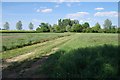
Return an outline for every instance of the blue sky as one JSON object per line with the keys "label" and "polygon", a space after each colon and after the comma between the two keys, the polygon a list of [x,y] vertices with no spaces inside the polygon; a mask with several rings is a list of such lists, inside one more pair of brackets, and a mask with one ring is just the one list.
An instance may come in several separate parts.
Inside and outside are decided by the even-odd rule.
{"label": "blue sky", "polygon": [[2,0],[2,2],[46,2],[44,1],[49,2],[118,2],[120,0]]}
{"label": "blue sky", "polygon": [[57,22],[57,20],[61,18],[64,19],[64,18],[77,19],[81,24],[85,22],[89,22],[92,28],[96,22],[99,22],[101,25],[102,26],[104,22],[104,20],[108,18],[109,19],[113,22],[113,25],[118,25],[118,13],[117,15],[118,7],[118,3],[116,2],[59,2],[61,3],[57,2],[2,2],[2,18],[3,24],[7,21],[10,25],[10,29],[16,29],[15,26],[17,21],[21,20],[23,24],[23,29],[28,29],[28,25],[31,21],[34,25],[34,29],[36,29],[41,22],[46,22],[52,24],[58,23]]}

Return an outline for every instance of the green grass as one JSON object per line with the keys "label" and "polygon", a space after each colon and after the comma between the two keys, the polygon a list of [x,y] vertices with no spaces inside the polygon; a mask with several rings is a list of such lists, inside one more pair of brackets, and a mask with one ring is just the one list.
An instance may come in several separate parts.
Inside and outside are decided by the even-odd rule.
{"label": "green grass", "polygon": [[65,33],[67,34],[63,33],[2,33],[2,43],[3,51],[9,50],[22,47],[30,45],[35,44],[46,41],[51,40],[56,38],[66,36],[70,34]]}
{"label": "green grass", "polygon": [[119,46],[118,48],[118,35],[116,34],[95,34],[91,33],[93,34],[78,34],[74,35],[73,39],[72,39],[64,44],[65,45],[61,45],[61,49],[49,57],[48,59],[39,70],[35,71],[39,74],[42,73],[48,75],[49,77],[56,78],[56,77],[59,78],[93,78],[103,80],[107,78],[118,78],[120,73],[119,69],[120,67],[119,62],[120,60],[118,56],[120,56],[118,51],[120,48]]}
{"label": "green grass", "polygon": [[[36,76],[40,77],[40,74],[47,76],[45,77],[56,78],[81,78],[87,80],[90,78],[92,78],[102,80],[114,79],[118,79],[120,74],[120,60],[119,55],[120,57],[119,51],[120,47],[118,47],[118,34],[114,34],[94,33],[76,33],[76,34],[69,36],[63,37],[62,39],[54,40],[50,42],[48,42],[42,46],[38,45],[40,44],[36,44],[32,46],[21,48],[20,47],[20,51],[19,50],[19,48],[15,50],[10,50],[10,51],[3,54],[3,59],[11,58],[12,56],[20,56],[15,54],[19,54],[19,52],[22,52],[21,54],[25,54],[24,52],[26,52],[27,52],[29,48],[31,50],[30,52],[35,50],[35,54],[31,56],[30,57],[30,58],[25,60],[21,62],[16,62],[12,65],[7,68],[6,67],[3,71],[3,77],[9,76],[11,73],[15,74],[13,73],[17,72],[16,77],[20,78],[23,77],[31,77]],[[46,57],[48,57],[44,63],[42,64],[38,64],[39,67],[35,69],[28,74],[27,73],[26,69],[28,69],[32,67],[32,63],[33,64],[46,56],[41,54],[46,54],[50,52],[54,47],[60,48],[56,52],[48,56]],[[9,54],[10,54],[10,56],[6,56]],[[22,73],[20,72],[23,71]]]}
{"label": "green grass", "polygon": [[64,44],[66,45],[61,46],[61,49],[66,50],[64,51],[73,49],[82,48],[89,47],[102,45],[107,44],[118,45],[118,34],[112,34],[98,33],[78,33],[75,35],[74,36],[71,40],[72,41],[70,41],[66,43]]}
{"label": "green grass", "polygon": [[101,80],[108,80],[105,78],[111,78],[116,79],[114,78],[119,78],[120,73],[119,69],[120,67],[119,63],[120,59],[119,60],[120,53],[119,55],[118,50],[120,47],[109,45],[104,45],[102,46],[93,47],[81,48],[75,49],[68,52],[62,50],[58,51],[54,54],[52,54],[42,66],[42,69],[41,67],[36,71],[35,75],[38,74],[45,74],[52,78],[86,78],[93,78]]}
{"label": "green grass", "polygon": [[[48,48],[50,45],[55,45],[53,43],[58,41],[59,42],[59,40],[56,40],[56,39],[59,39],[58,37],[58,35],[64,35],[63,38],[61,37],[64,40],[65,37],[64,36],[68,34],[56,34],[56,35],[53,34],[43,34],[44,35],[44,38],[43,38],[44,40],[47,39],[48,37],[51,37],[51,36],[54,37],[49,39],[49,41],[47,41],[47,43],[44,44],[42,44],[42,42],[40,44],[38,43],[39,44],[31,45],[31,46],[27,46],[22,48],[17,48],[18,49],[8,50],[8,51],[4,51],[4,52],[2,52],[3,55],[2,55],[2,57],[1,57],[2,59],[12,58],[12,57],[15,57],[27,53],[33,52],[36,51],[38,53],[40,52],[40,50],[43,50],[47,52],[50,49]],[[63,41],[60,38],[61,42]],[[36,34],[33,35],[38,36]],[[38,35],[42,35],[42,34],[38,34]],[[57,36],[57,37],[54,36]],[[53,38],[56,38],[56,39]],[[46,49],[47,46],[47,49]],[[47,37],[47,36],[49,36]],[[38,50],[36,51],[36,50]],[[29,34],[30,35],[30,34]],[[53,35],[53,36],[52,35]],[[42,37],[43,37],[43,36]],[[46,37],[45,36],[46,36]],[[67,36],[66,37],[67,37]],[[69,37],[69,36],[68,36]],[[53,39],[53,40],[52,39]],[[56,45],[56,44],[55,44]],[[49,46],[48,45],[49,45]],[[51,49],[51,48],[50,48]],[[38,51],[38,52],[37,51]]]}

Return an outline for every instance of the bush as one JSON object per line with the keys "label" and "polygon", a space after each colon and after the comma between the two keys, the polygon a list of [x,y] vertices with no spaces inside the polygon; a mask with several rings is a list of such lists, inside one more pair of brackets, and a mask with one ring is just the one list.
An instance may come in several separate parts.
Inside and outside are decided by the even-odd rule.
{"label": "bush", "polygon": [[2,51],[6,51],[7,49],[7,47],[3,45],[2,47]]}

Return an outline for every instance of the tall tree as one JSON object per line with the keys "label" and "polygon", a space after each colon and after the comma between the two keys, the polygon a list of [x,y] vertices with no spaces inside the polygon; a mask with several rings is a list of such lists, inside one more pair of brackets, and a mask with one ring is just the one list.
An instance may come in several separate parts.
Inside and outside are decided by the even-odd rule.
{"label": "tall tree", "polygon": [[70,29],[74,32],[81,32],[82,30],[82,25],[80,24],[73,24],[72,28]]}
{"label": "tall tree", "polygon": [[82,24],[82,27],[85,29],[90,27],[89,23],[88,22],[84,22],[86,23]]}
{"label": "tall tree", "polygon": [[66,31],[69,32],[71,31],[71,29],[70,25],[67,25],[66,27]]}
{"label": "tall tree", "polygon": [[111,20],[107,19],[104,21],[103,27],[104,25],[104,29],[111,29],[112,25],[112,24]]}
{"label": "tall tree", "polygon": [[55,31],[56,32],[60,32],[60,26],[56,24],[54,24],[53,27]]}
{"label": "tall tree", "polygon": [[3,26],[5,30],[9,30],[9,24],[10,23],[6,22],[5,23]]}
{"label": "tall tree", "polygon": [[41,23],[39,26],[41,30],[41,32],[49,32],[50,31],[49,26],[49,24],[47,23]]}
{"label": "tall tree", "polygon": [[74,20],[74,24],[79,24],[79,21],[78,20]]}
{"label": "tall tree", "polygon": [[16,29],[18,30],[22,30],[22,22],[20,21],[19,20],[16,24]]}
{"label": "tall tree", "polygon": [[99,31],[101,28],[100,24],[97,22],[94,27],[92,27],[93,32],[99,32]]}
{"label": "tall tree", "polygon": [[61,28],[63,26],[62,21],[60,18],[58,21],[58,24]]}
{"label": "tall tree", "polygon": [[32,22],[30,22],[29,27],[30,30],[33,30],[34,24],[33,26]]}

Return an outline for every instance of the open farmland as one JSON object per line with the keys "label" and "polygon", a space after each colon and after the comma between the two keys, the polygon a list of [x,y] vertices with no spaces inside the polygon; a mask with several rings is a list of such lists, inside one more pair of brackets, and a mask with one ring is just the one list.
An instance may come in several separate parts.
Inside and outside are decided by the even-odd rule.
{"label": "open farmland", "polygon": [[[25,38],[23,42],[27,39],[28,37],[28,40],[34,37],[39,38],[39,40],[45,39],[51,39],[43,42],[23,47],[5,51],[2,53],[3,65],[3,78],[51,78],[98,78],[102,80],[104,80],[107,78],[118,78],[120,74],[120,70],[119,72],[120,67],[119,62],[120,62],[118,50],[119,49],[118,44],[118,34],[114,34],[94,33],[53,33],[38,33],[40,34],[32,33],[18,33],[20,36],[14,36],[17,34],[3,34],[4,37],[3,38],[4,44],[6,40],[6,38],[9,39],[7,43],[9,43],[9,41],[15,41],[19,40],[21,36],[22,36],[22,37],[27,35],[27,38]],[[56,36],[62,36],[60,35],[64,35],[63,37],[59,37]],[[11,37],[16,37],[16,40],[12,40],[15,39]],[[56,37],[57,37],[57,38],[53,39],[50,38]],[[68,36],[64,36],[66,35],[70,35]],[[6,36],[9,35],[10,37]],[[39,36],[44,36],[42,37]]]}
{"label": "open farmland", "polygon": [[34,44],[47,41],[53,39],[60,37],[66,36],[70,34],[57,33],[59,34],[51,33],[39,33],[41,34],[37,33],[3,33],[2,35],[2,39],[3,51],[9,50],[22,47]]}

